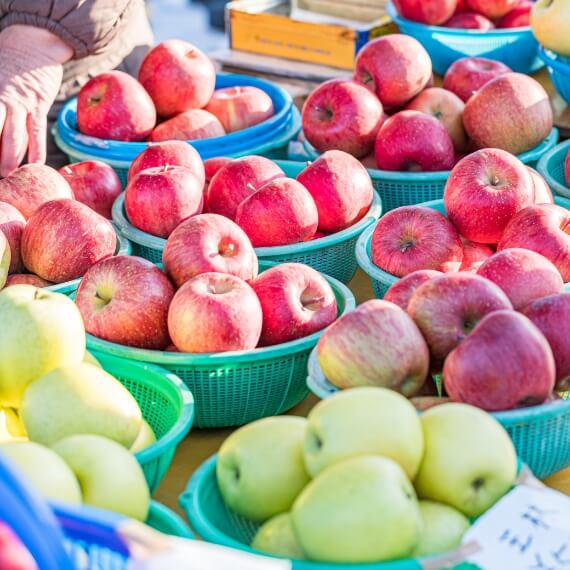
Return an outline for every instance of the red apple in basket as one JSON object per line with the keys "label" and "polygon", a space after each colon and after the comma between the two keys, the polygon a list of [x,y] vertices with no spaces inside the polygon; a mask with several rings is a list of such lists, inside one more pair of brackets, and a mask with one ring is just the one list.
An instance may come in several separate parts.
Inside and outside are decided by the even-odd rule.
{"label": "red apple in basket", "polygon": [[466,0],[467,7],[476,12],[478,12],[490,19],[496,19],[505,15],[517,5],[520,0]]}
{"label": "red apple in basket", "polygon": [[442,275],[443,273],[439,271],[426,269],[412,272],[397,281],[389,287],[384,296],[384,301],[389,301],[397,305],[404,310],[407,310],[409,302],[416,290],[424,283],[435,277]]}
{"label": "red apple in basket", "polygon": [[427,378],[429,367],[429,352],[425,341],[416,325],[407,313],[392,303],[382,300],[369,300],[340,318],[323,333],[317,345],[317,359],[323,373],[330,382],[340,388],[349,388],[361,386],[378,386],[393,389],[409,397],[413,396],[419,392]]}
{"label": "red apple in basket", "polygon": [[530,15],[535,2],[527,0],[527,1],[522,0],[497,22],[497,28],[509,28],[526,27],[530,26]]}
{"label": "red apple in basket", "polygon": [[458,14],[467,11],[466,0],[458,0],[454,14]]}
{"label": "red apple in basket", "polygon": [[23,230],[26,224],[26,221],[22,214],[13,206],[9,203],[0,201],[0,230],[6,238],[10,247],[11,255],[11,259],[9,269],[9,273],[17,273],[21,272],[25,269],[21,257],[21,238]]}
{"label": "red apple in basket", "polygon": [[236,212],[235,221],[246,233],[254,247],[261,247],[285,245],[306,241],[312,239],[317,229],[318,221],[318,213],[315,202],[307,189],[298,181],[288,178],[279,178],[265,184],[240,204]]}
{"label": "red apple in basket", "polygon": [[322,152],[334,149],[342,150],[358,158],[365,156],[372,151],[377,133],[384,119],[384,114],[382,106],[378,99],[363,86],[353,81],[342,79],[332,79],[318,86],[309,96],[303,105],[302,114],[303,131],[306,138],[315,148]]}
{"label": "red apple in basket", "polygon": [[167,322],[168,309],[175,292],[174,287],[164,273],[149,261],[135,256],[115,256],[100,262],[90,268],[81,281],[76,298],[76,303],[82,315],[87,332],[104,340],[128,346],[156,350],[164,350],[170,343]]}
{"label": "red apple in basket", "polygon": [[222,168],[234,160],[234,159],[226,157],[216,157],[205,160],[203,164],[205,172],[205,179],[206,183],[209,183],[217,172]]}
{"label": "red apple in basket", "polygon": [[533,167],[527,166],[527,168],[531,176],[533,182],[535,193],[535,203],[538,204],[547,203],[551,204],[554,203],[554,198],[551,190],[543,176],[538,173]]}
{"label": "red apple in basket", "polygon": [[83,134],[99,138],[123,141],[137,141],[145,139],[150,133],[156,124],[156,111],[152,99],[139,82],[128,74],[120,71],[110,71],[96,76],[89,80],[80,90],[77,102],[77,122],[79,130]]}
{"label": "red apple in basket", "polygon": [[439,25],[445,22],[453,14],[457,7],[457,0],[395,0],[394,4],[399,14],[405,18],[422,23],[430,25]]}
{"label": "red apple in basket", "polygon": [[38,570],[38,567],[30,553],[22,543],[18,537],[6,523],[0,521],[0,567],[4,570]]}
{"label": "red apple in basket", "polygon": [[483,31],[487,31],[495,28],[495,25],[487,18],[481,14],[467,11],[452,16],[445,24],[446,27],[453,28],[478,30]]}
{"label": "red apple in basket", "polygon": [[498,149],[483,149],[469,155],[462,159],[453,169],[446,183],[444,194],[445,209],[450,220],[465,238],[478,243],[495,244],[500,240],[508,223],[520,210],[534,203],[535,198],[533,182],[527,168],[514,156],[508,152]]}
{"label": "red apple in basket", "polygon": [[463,259],[459,271],[463,271],[475,273],[485,260],[492,256],[496,252],[493,248],[487,245],[473,242],[462,237],[463,249]]}
{"label": "red apple in basket", "polygon": [[263,327],[260,340],[260,345],[273,345],[304,337],[321,330],[333,322],[337,316],[337,306],[334,293],[330,285],[320,273],[308,266],[296,263],[286,263],[266,270],[252,282],[252,286],[260,301],[263,313]]}
{"label": "red apple in basket", "polygon": [[225,135],[225,131],[221,123],[214,115],[203,109],[191,109],[173,117],[160,124],[155,127],[150,135],[149,140],[155,142],[161,141],[176,140],[184,141],[206,139]]}
{"label": "red apple in basket", "polygon": [[525,316],[514,311],[496,311],[486,316],[446,359],[443,371],[445,389],[453,401],[467,403],[489,411],[498,411],[541,404],[549,397],[554,387],[556,374],[553,353],[545,337],[535,325]]}
{"label": "red apple in basket", "polygon": [[167,238],[174,229],[184,220],[194,215],[201,213],[203,204],[203,183],[185,166],[166,166],[151,168],[140,172],[128,182],[125,193],[125,209],[128,219],[132,225],[141,230],[156,236]]}
{"label": "red apple in basket", "polygon": [[258,272],[258,262],[257,257],[249,239],[243,230],[234,222],[222,216],[215,214],[201,214],[184,221],[172,232],[167,241],[163,253],[162,258],[164,269],[178,288],[190,279],[199,274],[210,272],[216,272],[234,275],[248,281],[255,278]]}
{"label": "red apple in basket", "polygon": [[18,285],[22,284],[31,285],[35,287],[41,288],[53,285],[54,284],[34,274],[24,273],[15,273],[8,276],[5,286],[6,287],[13,285]]}
{"label": "red apple in basket", "polygon": [[177,349],[181,352],[203,353],[253,349],[257,345],[262,327],[262,312],[260,303],[255,293],[247,283],[236,276],[218,273],[203,273],[186,282],[175,294],[168,313],[168,326],[171,337]]}
{"label": "red apple in basket", "polygon": [[372,235],[371,254],[373,263],[385,271],[400,278],[419,269],[429,269],[446,272],[458,271],[463,257],[463,247],[458,233],[449,220],[436,210],[422,206],[403,206],[390,211],[380,218]]}
{"label": "red apple in basket", "polygon": [[172,39],[159,44],[149,51],[141,63],[138,75],[138,79],[153,100],[159,115],[165,117],[170,117],[191,109],[205,107],[214,92],[216,76],[215,68],[211,60],[195,46],[182,40]]}
{"label": "red apple in basket", "polygon": [[65,199],[52,201],[41,206],[29,220],[23,231],[21,246],[22,259],[27,269],[44,279],[56,283],[60,283],[81,277],[93,265],[101,260],[114,255],[117,241],[115,231],[110,222],[87,206],[75,200]]}

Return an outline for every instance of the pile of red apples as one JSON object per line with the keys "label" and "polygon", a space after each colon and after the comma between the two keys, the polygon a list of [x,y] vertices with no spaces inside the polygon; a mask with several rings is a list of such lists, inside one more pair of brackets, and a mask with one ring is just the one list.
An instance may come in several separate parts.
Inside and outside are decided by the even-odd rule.
{"label": "pile of red apples", "polygon": [[368,42],[358,53],[352,79],[332,79],[318,86],[308,97],[302,109],[303,130],[306,138],[319,152],[335,149],[342,150],[361,160],[366,167],[390,171],[448,171],[462,156],[481,148],[498,148],[517,154],[530,150],[546,138],[553,128],[553,116],[548,95],[541,85],[531,77],[513,72],[503,63],[482,58],[469,57],[458,60],[446,72],[442,87],[433,87],[432,65],[429,55],[420,43],[411,36],[391,34]]}

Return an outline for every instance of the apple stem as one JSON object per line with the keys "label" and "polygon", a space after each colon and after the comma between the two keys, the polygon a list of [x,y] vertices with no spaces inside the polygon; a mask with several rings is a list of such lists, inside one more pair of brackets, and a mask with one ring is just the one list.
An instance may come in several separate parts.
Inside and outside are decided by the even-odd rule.
{"label": "apple stem", "polygon": [[255,193],[256,191],[256,190],[255,186],[251,183],[247,183],[246,188]]}
{"label": "apple stem", "polygon": [[73,172],[69,166],[67,165],[65,166],[64,167],[64,172],[68,175],[72,175],[73,173]]}
{"label": "apple stem", "polygon": [[315,297],[308,300],[302,300],[302,305],[306,308],[311,310],[315,310],[319,308],[319,305],[324,301],[324,297],[322,294],[321,296]]}
{"label": "apple stem", "polygon": [[163,171],[163,172],[167,172],[170,166],[167,162],[164,166]]}

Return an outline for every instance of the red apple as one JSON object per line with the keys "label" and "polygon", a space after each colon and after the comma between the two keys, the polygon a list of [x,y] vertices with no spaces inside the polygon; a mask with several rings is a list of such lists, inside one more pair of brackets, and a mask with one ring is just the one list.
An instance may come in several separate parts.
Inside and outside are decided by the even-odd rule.
{"label": "red apple", "polygon": [[21,238],[23,230],[26,224],[26,220],[18,210],[10,204],[6,202],[0,202],[0,230],[6,238],[10,247],[11,255],[11,259],[9,269],[9,273],[17,273],[21,272],[25,269],[21,257]]}
{"label": "red apple", "polygon": [[234,160],[234,159],[226,157],[217,157],[205,160],[203,164],[205,172],[205,179],[206,183],[209,183],[216,173],[222,168]]}
{"label": "red apple", "polygon": [[352,156],[342,151],[331,150],[325,153],[314,162],[310,164],[298,175],[297,180],[309,191],[315,202],[318,212],[318,226],[321,231],[331,233],[340,231],[354,224],[364,216],[370,208],[373,197],[373,187],[369,174],[359,161]]}
{"label": "red apple", "polygon": [[535,204],[550,203],[550,204],[554,203],[554,198],[552,192],[545,179],[533,168],[527,165],[527,168],[530,174],[532,179],[535,192]]}
{"label": "red apple", "polygon": [[552,352],[545,337],[535,325],[526,317],[514,311],[494,311],[481,320],[468,337],[462,341],[446,359],[443,371],[445,389],[454,402],[462,402],[476,406],[488,411],[498,411],[541,404],[548,398],[552,391],[555,381],[555,364]]}
{"label": "red apple", "polygon": [[497,28],[507,28],[526,27],[530,26],[530,14],[535,2],[527,0],[523,0],[516,5],[505,15],[497,22]]}
{"label": "red apple", "polygon": [[190,141],[218,137],[225,135],[225,131],[221,123],[214,115],[203,109],[191,109],[175,116],[161,123],[155,127],[150,135],[149,140],[155,142],[173,140]]}
{"label": "red apple", "polygon": [[410,273],[397,281],[389,287],[384,296],[384,301],[389,301],[397,305],[404,310],[407,310],[408,305],[411,298],[417,289],[424,283],[437,276],[444,275],[439,271],[426,269],[428,270],[420,270]]}
{"label": "red apple", "polygon": [[399,14],[405,18],[430,25],[439,25],[445,22],[453,14],[457,7],[457,0],[394,0],[394,4]]}
{"label": "red apple", "polygon": [[22,273],[16,273],[9,275],[6,281],[5,287],[13,285],[18,285],[22,284],[31,285],[35,287],[41,288],[53,285],[54,284],[34,274]]}
{"label": "red apple", "polygon": [[172,232],[167,241],[164,249],[162,258],[164,269],[178,288],[190,279],[199,274],[210,272],[216,272],[234,275],[248,281],[255,278],[258,272],[258,262],[257,257],[249,239],[245,233],[237,224],[225,217],[215,214],[201,214],[184,221]]}
{"label": "red apple", "polygon": [[448,403],[452,401],[449,397],[429,396],[417,396],[409,399],[418,412],[423,412],[436,406]]}
{"label": "red apple", "polygon": [[297,263],[285,263],[269,269],[260,274],[251,284],[260,301],[263,314],[263,327],[260,340],[261,345],[275,345],[310,335],[325,328],[337,318],[337,307],[335,295],[330,285],[322,275],[311,267]]}
{"label": "red apple", "polygon": [[454,14],[445,24],[445,26],[450,28],[469,29],[484,31],[487,31],[495,28],[495,25],[486,17],[478,13],[466,11],[458,14]]}
{"label": "red apple", "polygon": [[473,11],[481,14],[490,19],[495,19],[500,18],[505,15],[510,11],[518,4],[520,0],[466,0],[467,7]]}
{"label": "red apple", "polygon": [[364,157],[359,159],[362,165],[367,169],[378,169],[376,159],[374,152],[372,152],[372,153]]}
{"label": "red apple", "polygon": [[89,160],[64,166],[58,171],[66,179],[72,189],[75,199],[85,204],[104,217],[111,219],[111,212],[113,203],[122,190],[121,180],[111,166],[102,162]]}
{"label": "red apple", "polygon": [[92,265],[114,254],[117,241],[115,231],[109,221],[85,205],[75,200],[65,199],[48,202],[40,207],[29,220],[23,231],[21,245],[21,253],[24,264],[29,271],[48,281],[60,283],[81,277]]}
{"label": "red apple", "polygon": [[459,14],[464,12],[468,10],[466,4],[466,0],[458,0],[457,3],[457,5],[454,14]]}
{"label": "red apple", "polygon": [[371,254],[373,263],[385,271],[398,277],[402,277],[417,270],[430,269],[445,272],[458,271],[463,257],[463,248],[459,235],[453,225],[439,212],[431,208],[415,205],[413,206],[403,206],[390,211],[380,218],[372,235]]}
{"label": "red apple", "polygon": [[334,79],[326,82],[317,87],[309,96],[303,105],[302,114],[303,131],[307,139],[314,147],[323,152],[328,150],[337,149],[349,153],[358,158],[365,156],[372,151],[377,133],[384,119],[384,114],[382,105],[377,98],[364,87],[353,81],[341,79]]}
{"label": "red apple", "polygon": [[315,234],[318,224],[318,213],[315,202],[307,189],[298,181],[288,178],[279,178],[267,183],[241,203],[236,212],[235,221],[246,233],[254,247],[260,247],[284,245],[310,240]]}
{"label": "red apple", "polygon": [[[378,97],[385,108],[396,108],[402,106],[418,94],[428,83],[432,76],[432,68],[430,56],[420,43],[410,36],[399,34],[390,34],[367,42],[358,53],[355,64],[354,79],[364,85]],[[424,0],[416,4],[425,4]]]}
{"label": "red apple", "polygon": [[87,332],[106,341],[144,349],[163,350],[170,344],[167,323],[168,309],[175,292],[174,287],[164,273],[149,261],[135,256],[116,256],[97,263],[90,268],[82,279],[76,295],[76,303],[82,315]]}
{"label": "red apple", "polygon": [[187,110],[206,106],[214,91],[216,75],[215,68],[210,59],[196,47],[189,43],[181,40],[173,39],[159,44],[149,51],[143,60],[139,69],[138,78],[141,84],[147,91],[154,102],[158,114],[164,117],[171,117]]}
{"label": "red apple", "polygon": [[184,220],[194,215],[201,213],[203,204],[203,184],[186,166],[166,166],[151,168],[142,171],[129,181],[125,193],[125,208],[128,219],[132,225],[143,231],[166,239],[174,229]]}
{"label": "red apple", "polygon": [[520,210],[535,202],[534,187],[528,170],[515,156],[503,150],[497,149],[483,149],[469,155],[462,159],[453,169],[446,183],[444,194],[445,209],[450,220],[464,237],[478,243],[495,244],[499,241],[507,224]]}
{"label": "red apple", "polygon": [[0,521],[0,567],[3,570],[40,570],[31,554],[23,544],[18,537],[6,523]]}
{"label": "red apple", "polygon": [[468,272],[475,273],[485,260],[492,256],[496,251],[488,245],[478,243],[462,238],[463,248],[463,260],[459,270]]}
{"label": "red apple", "polygon": [[282,169],[269,159],[258,156],[250,156],[233,160],[217,172],[211,180],[207,191],[206,200],[207,208],[209,212],[223,215],[231,219],[235,218],[237,208],[241,202],[266,183],[277,178],[285,176]]}
{"label": "red apple", "polygon": [[80,133],[99,138],[126,141],[137,141],[145,139],[151,132],[156,123],[156,110],[151,98],[142,86],[132,77],[126,73],[119,71],[110,71],[96,76],[88,81],[79,92],[77,104],[77,122]]}
{"label": "red apple", "polygon": [[207,353],[241,350],[250,350],[256,347],[262,328],[262,310],[256,294],[246,282],[233,275],[212,272],[200,274],[186,282],[175,294],[168,313],[168,328],[174,344],[180,352]]}

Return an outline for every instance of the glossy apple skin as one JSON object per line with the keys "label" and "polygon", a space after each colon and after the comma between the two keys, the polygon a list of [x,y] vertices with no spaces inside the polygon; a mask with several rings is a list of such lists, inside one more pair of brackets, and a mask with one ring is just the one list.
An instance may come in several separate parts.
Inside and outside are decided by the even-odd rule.
{"label": "glossy apple skin", "polygon": [[111,219],[112,205],[122,190],[121,181],[112,167],[102,162],[89,160],[68,165],[61,168],[59,172],[67,181],[72,189],[75,199],[83,203],[107,219]]}
{"label": "glossy apple skin", "polygon": [[535,325],[526,317],[514,311],[496,311],[486,316],[446,359],[443,371],[445,388],[453,401],[467,403],[489,411],[498,411],[541,404],[549,397],[554,387],[556,374],[553,353],[545,337]]}
{"label": "glossy apple skin", "polygon": [[235,276],[218,273],[203,273],[186,282],[175,294],[168,313],[168,326],[173,343],[180,352],[206,353],[253,349],[257,345],[262,327],[262,312],[259,300],[250,286],[244,281]]}
{"label": "glossy apple skin", "polygon": [[526,27],[530,26],[530,17],[534,2],[528,1],[522,1],[513,8],[497,22],[497,28],[509,28]]}
{"label": "glossy apple skin", "polygon": [[392,285],[386,292],[383,299],[397,305],[404,310],[407,310],[409,302],[416,290],[424,283],[435,277],[443,275],[440,271],[425,269],[412,272],[402,278]]}
{"label": "glossy apple skin", "polygon": [[160,116],[170,117],[191,109],[205,107],[214,92],[216,74],[214,65],[208,57],[196,47],[185,41],[173,39],[160,43],[148,52],[141,64],[138,75],[138,79],[152,99]]}
{"label": "glossy apple skin", "polygon": [[80,202],[68,199],[51,201],[41,206],[29,220],[23,231],[21,245],[21,255],[27,269],[44,279],[56,283],[61,283],[83,276],[88,269],[97,262],[114,255],[117,241],[115,231],[110,222]]}
{"label": "glossy apple skin", "polygon": [[554,202],[554,198],[552,192],[545,179],[536,170],[529,166],[526,166],[531,176],[533,182],[535,193],[535,203],[538,204],[546,203],[553,204]]}
{"label": "glossy apple skin", "polygon": [[459,271],[464,271],[472,273],[476,273],[478,269],[486,259],[492,256],[496,252],[490,245],[475,243],[462,237],[463,249],[463,259]]}
{"label": "glossy apple skin", "polygon": [[458,233],[449,220],[436,210],[422,206],[403,206],[390,211],[380,218],[372,235],[371,254],[373,263],[385,271],[398,277],[402,277],[417,270],[430,269],[445,272],[458,271],[463,258],[463,247]]}
{"label": "glossy apple skin", "polygon": [[474,57],[465,57],[454,62],[448,69],[445,74],[443,84],[444,89],[448,90],[454,93],[466,103],[471,96],[488,82],[503,74],[513,71],[508,66],[500,62],[484,58]]}
{"label": "glossy apple skin", "polygon": [[24,284],[31,285],[35,287],[41,288],[53,285],[54,284],[34,274],[26,274],[16,273],[8,276],[5,286],[6,287],[13,285],[17,285]]}
{"label": "glossy apple skin", "polygon": [[202,109],[192,109],[174,116],[155,127],[150,135],[149,140],[155,142],[174,140],[187,141],[198,140],[222,136],[226,134],[222,125],[218,119],[211,113]]}
{"label": "glossy apple skin", "polygon": [[344,151],[358,158],[365,156],[372,151],[377,133],[384,120],[384,113],[382,105],[378,99],[363,86],[353,81],[341,79],[332,79],[318,86],[309,96],[303,105],[302,114],[303,131],[308,141],[321,152],[335,149]]}
{"label": "glossy apple skin", "polygon": [[262,247],[284,245],[311,240],[316,232],[318,224],[318,213],[316,204],[308,190],[299,182],[293,179],[283,177],[269,182],[243,201],[236,210],[235,222],[245,231],[254,247]]}
{"label": "glossy apple skin", "polygon": [[446,27],[454,28],[478,30],[483,31],[487,31],[495,28],[495,25],[487,18],[481,14],[473,12],[463,12],[458,14],[453,15],[445,24]]}
{"label": "glossy apple skin", "polygon": [[466,0],[467,7],[476,12],[477,12],[490,19],[495,19],[503,17],[513,9],[519,2],[519,0]]}
{"label": "glossy apple skin", "polygon": [[10,247],[11,255],[10,265],[8,270],[9,274],[19,273],[23,272],[25,268],[21,258],[21,239],[23,230],[26,224],[25,218],[15,207],[8,203],[0,201],[0,230],[6,238]]}
{"label": "glossy apple skin", "polygon": [[125,191],[125,210],[130,223],[137,228],[150,234],[165,238],[184,220],[194,215],[201,213],[203,204],[203,185],[190,169],[183,166],[166,166],[147,169],[138,173],[128,184]]}
{"label": "glossy apple skin", "polygon": [[234,275],[246,281],[253,279],[258,275],[258,262],[257,257],[249,239],[243,230],[234,222],[222,216],[215,214],[201,214],[184,221],[172,232],[167,241],[164,249],[162,258],[164,269],[178,288],[190,279],[199,274],[211,272],[216,272]]}
{"label": "glossy apple skin", "polygon": [[73,193],[68,183],[54,168],[38,163],[21,166],[4,179],[0,180],[0,201],[7,202],[18,210],[27,220],[43,204],[51,200],[64,199],[73,199]]}
{"label": "glossy apple skin", "polygon": [[564,282],[570,282],[570,237],[568,233],[570,226],[570,212],[564,208],[553,204],[541,204],[528,207],[521,211],[511,221],[506,228],[497,249],[499,250],[518,247],[529,249],[541,254],[553,263],[560,273]]}
{"label": "glossy apple skin", "polygon": [[263,327],[259,344],[266,346],[278,344],[307,336],[321,330],[331,324],[337,318],[337,307],[335,295],[330,285],[320,273],[308,266],[296,263],[287,263],[265,270],[251,284],[260,301],[263,313]]}
{"label": "glossy apple skin", "polygon": [[[534,186],[528,170],[518,159],[508,152],[498,149],[483,149],[469,155],[462,159],[453,169],[446,183],[444,194],[444,205],[449,218],[463,237],[478,243],[495,244],[499,242],[508,223],[520,210],[534,203]],[[491,217],[488,212],[494,212]]]}
{"label": "glossy apple skin", "polygon": [[397,113],[389,118],[379,130],[375,146],[375,154],[378,168],[382,170],[399,171],[441,171],[450,170],[454,164],[454,149],[453,142],[447,130],[442,123],[432,116],[414,110],[406,110]]}
{"label": "glossy apple skin", "polygon": [[233,220],[240,203],[266,183],[277,178],[285,176],[283,170],[268,158],[253,155],[232,161],[218,170],[211,180],[206,195],[206,204],[208,212],[223,215]]}
{"label": "glossy apple skin", "polygon": [[125,141],[139,141],[144,139],[150,134],[156,123],[156,110],[151,98],[139,82],[128,74],[120,71],[110,71],[96,76],[87,82],[79,92],[77,104],[77,120],[79,131],[84,134],[98,138]]}
{"label": "glossy apple skin", "polygon": [[234,159],[226,157],[217,157],[205,160],[203,164],[205,172],[205,179],[206,183],[209,183],[216,173],[222,168],[234,160]]}
{"label": "glossy apple skin", "polygon": [[364,85],[378,97],[385,109],[400,107],[417,95],[429,82],[432,77],[432,69],[431,60],[427,52],[419,42],[410,36],[399,34],[390,34],[368,42],[358,53],[355,64],[354,80]]}
{"label": "glossy apple skin", "polygon": [[164,350],[170,343],[167,324],[168,309],[175,292],[173,285],[162,271],[149,261],[133,256],[116,256],[98,263],[90,268],[80,283],[76,298],[76,303],[82,315],[87,332],[101,339],[128,346],[154,350]]}
{"label": "glossy apple skin", "polygon": [[422,23],[430,25],[439,25],[444,23],[453,14],[457,7],[457,0],[395,0],[394,4],[399,14],[405,18]]}

